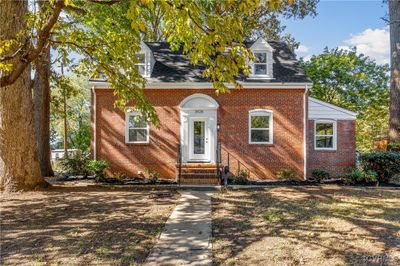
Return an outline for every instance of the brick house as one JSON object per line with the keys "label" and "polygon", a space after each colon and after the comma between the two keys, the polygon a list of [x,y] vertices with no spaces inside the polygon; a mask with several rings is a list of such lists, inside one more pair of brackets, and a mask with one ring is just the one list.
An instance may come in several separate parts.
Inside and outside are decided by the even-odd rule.
{"label": "brick house", "polygon": [[248,77],[237,77],[244,89],[231,89],[231,92],[217,96],[210,82],[201,76],[204,66],[200,65],[196,66],[190,65],[187,57],[179,52],[171,51],[167,43],[159,42],[142,43],[142,52],[138,55],[141,60],[137,67],[148,81],[145,90],[145,95],[154,106],[160,120],[160,127],[156,128],[140,119],[140,113],[133,111],[125,113],[113,107],[114,95],[107,82],[98,79],[89,81],[92,91],[91,118],[91,154],[94,159],[108,161],[110,174],[118,172],[130,176],[141,176],[149,169],[159,172],[162,178],[176,179],[181,183],[204,184],[218,184],[217,169],[227,169],[234,174],[239,170],[246,170],[253,179],[275,179],[278,171],[282,169],[293,169],[301,179],[306,179],[314,168],[326,169],[334,176],[342,174],[345,169],[355,164],[355,113],[312,98],[307,95],[312,84],[304,73],[294,55],[284,43],[259,40],[247,44],[259,61],[251,64],[252,74]]}

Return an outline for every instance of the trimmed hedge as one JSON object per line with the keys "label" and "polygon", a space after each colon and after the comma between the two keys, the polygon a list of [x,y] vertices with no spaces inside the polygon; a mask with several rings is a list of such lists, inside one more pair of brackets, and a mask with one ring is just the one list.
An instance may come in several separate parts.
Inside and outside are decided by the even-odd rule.
{"label": "trimmed hedge", "polygon": [[400,152],[373,152],[369,153],[361,154],[359,159],[361,168],[365,171],[369,171],[370,170],[376,172],[377,176],[379,182],[388,182],[390,178],[396,174],[400,174]]}

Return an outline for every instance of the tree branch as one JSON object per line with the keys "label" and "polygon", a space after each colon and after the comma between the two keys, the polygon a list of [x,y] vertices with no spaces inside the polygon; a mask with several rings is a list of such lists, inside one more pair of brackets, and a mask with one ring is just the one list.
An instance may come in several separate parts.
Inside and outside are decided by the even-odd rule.
{"label": "tree branch", "polygon": [[120,1],[122,0],[89,0],[89,2],[100,4],[112,5],[118,3],[122,2]]}
{"label": "tree branch", "polygon": [[47,20],[42,26],[38,33],[38,39],[36,47],[33,47],[25,56],[21,57],[18,63],[13,66],[13,70],[7,75],[0,78],[0,87],[4,87],[10,85],[16,81],[22,73],[29,65],[33,61],[39,56],[43,48],[45,47],[49,40],[51,30],[57,21],[60,14],[63,8],[65,7],[64,0],[56,0],[52,14],[48,18]]}

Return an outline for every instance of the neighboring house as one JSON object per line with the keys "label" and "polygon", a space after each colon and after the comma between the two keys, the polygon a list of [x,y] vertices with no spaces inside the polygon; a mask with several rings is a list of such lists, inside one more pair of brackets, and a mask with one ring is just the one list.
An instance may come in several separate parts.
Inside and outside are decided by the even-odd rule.
{"label": "neighboring house", "polygon": [[[64,159],[64,149],[55,149],[51,150],[51,161],[54,162]],[[73,156],[77,151],[78,153],[78,149],[68,149],[67,151],[69,156]]]}
{"label": "neighboring house", "polygon": [[314,168],[326,169],[334,175],[342,174],[345,169],[355,164],[355,113],[309,97],[307,93],[312,84],[301,68],[294,55],[283,42],[267,42],[262,39],[258,40],[247,44],[259,60],[251,64],[252,74],[248,77],[241,76],[237,78],[243,86],[243,90],[233,89],[228,93],[217,96],[210,81],[202,77],[203,65],[193,66],[185,55],[171,51],[168,44],[163,42],[142,43],[141,62],[137,66],[148,82],[145,89],[145,95],[154,106],[160,120],[160,128],[155,128],[139,118],[141,113],[134,111],[126,113],[113,107],[114,95],[107,82],[103,80],[91,80],[92,94],[91,121],[91,152],[93,158],[107,160],[110,167],[110,173],[120,172],[130,176],[137,176],[149,169],[159,172],[163,178],[177,178],[181,183],[204,184],[217,184],[216,167],[228,166],[233,175],[239,170],[247,170],[254,179],[275,179],[278,171],[284,169],[292,169],[298,173],[299,178],[306,179]]}

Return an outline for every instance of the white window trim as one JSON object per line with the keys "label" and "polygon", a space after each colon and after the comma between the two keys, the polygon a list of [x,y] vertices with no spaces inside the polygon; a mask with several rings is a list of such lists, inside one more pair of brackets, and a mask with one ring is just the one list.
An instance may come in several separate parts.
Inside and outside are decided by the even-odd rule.
{"label": "white window trim", "polygon": [[[273,77],[269,74],[270,72],[271,62],[269,62],[271,55],[270,57],[270,53],[273,53],[269,50],[255,50],[254,49],[253,54],[262,53],[264,53],[266,57],[266,61],[265,63],[251,62],[251,73],[249,76],[249,78],[254,79],[273,79]],[[264,64],[266,67],[266,74],[255,74],[255,65],[257,64]]]}
{"label": "white window trim", "polygon": [[141,113],[136,111],[132,111],[134,112],[126,112],[125,115],[125,143],[128,144],[148,144],[150,140],[150,127],[148,122],[147,125],[145,128],[134,128],[137,129],[146,129],[147,131],[147,137],[146,141],[129,141],[129,118],[130,116],[134,116],[141,115]]}
{"label": "white window trim", "polygon": [[[326,120],[314,120],[314,150],[321,150],[332,151],[336,151],[337,149],[337,121],[335,120],[330,120],[324,119]],[[316,125],[319,123],[329,123],[333,124],[333,147],[331,148],[325,148],[317,147],[316,136],[317,138],[316,129]],[[321,136],[331,136],[329,135],[318,135]]]}
{"label": "white window trim", "polygon": [[[261,109],[257,109],[249,111],[248,118],[248,138],[249,144],[273,144],[273,113],[271,110]],[[269,128],[264,128],[264,130],[268,130],[269,130],[269,142],[253,142],[251,139],[251,129],[252,131],[251,124],[251,117],[253,116],[268,116],[270,117],[269,122]],[[263,130],[263,129],[260,128],[259,130]]]}
{"label": "white window trim", "polygon": [[144,70],[143,77],[149,77],[148,70],[148,56],[147,52],[143,51],[140,52],[136,54],[139,55],[143,54],[144,56],[144,63],[139,62],[134,64],[136,66],[144,66]]}

